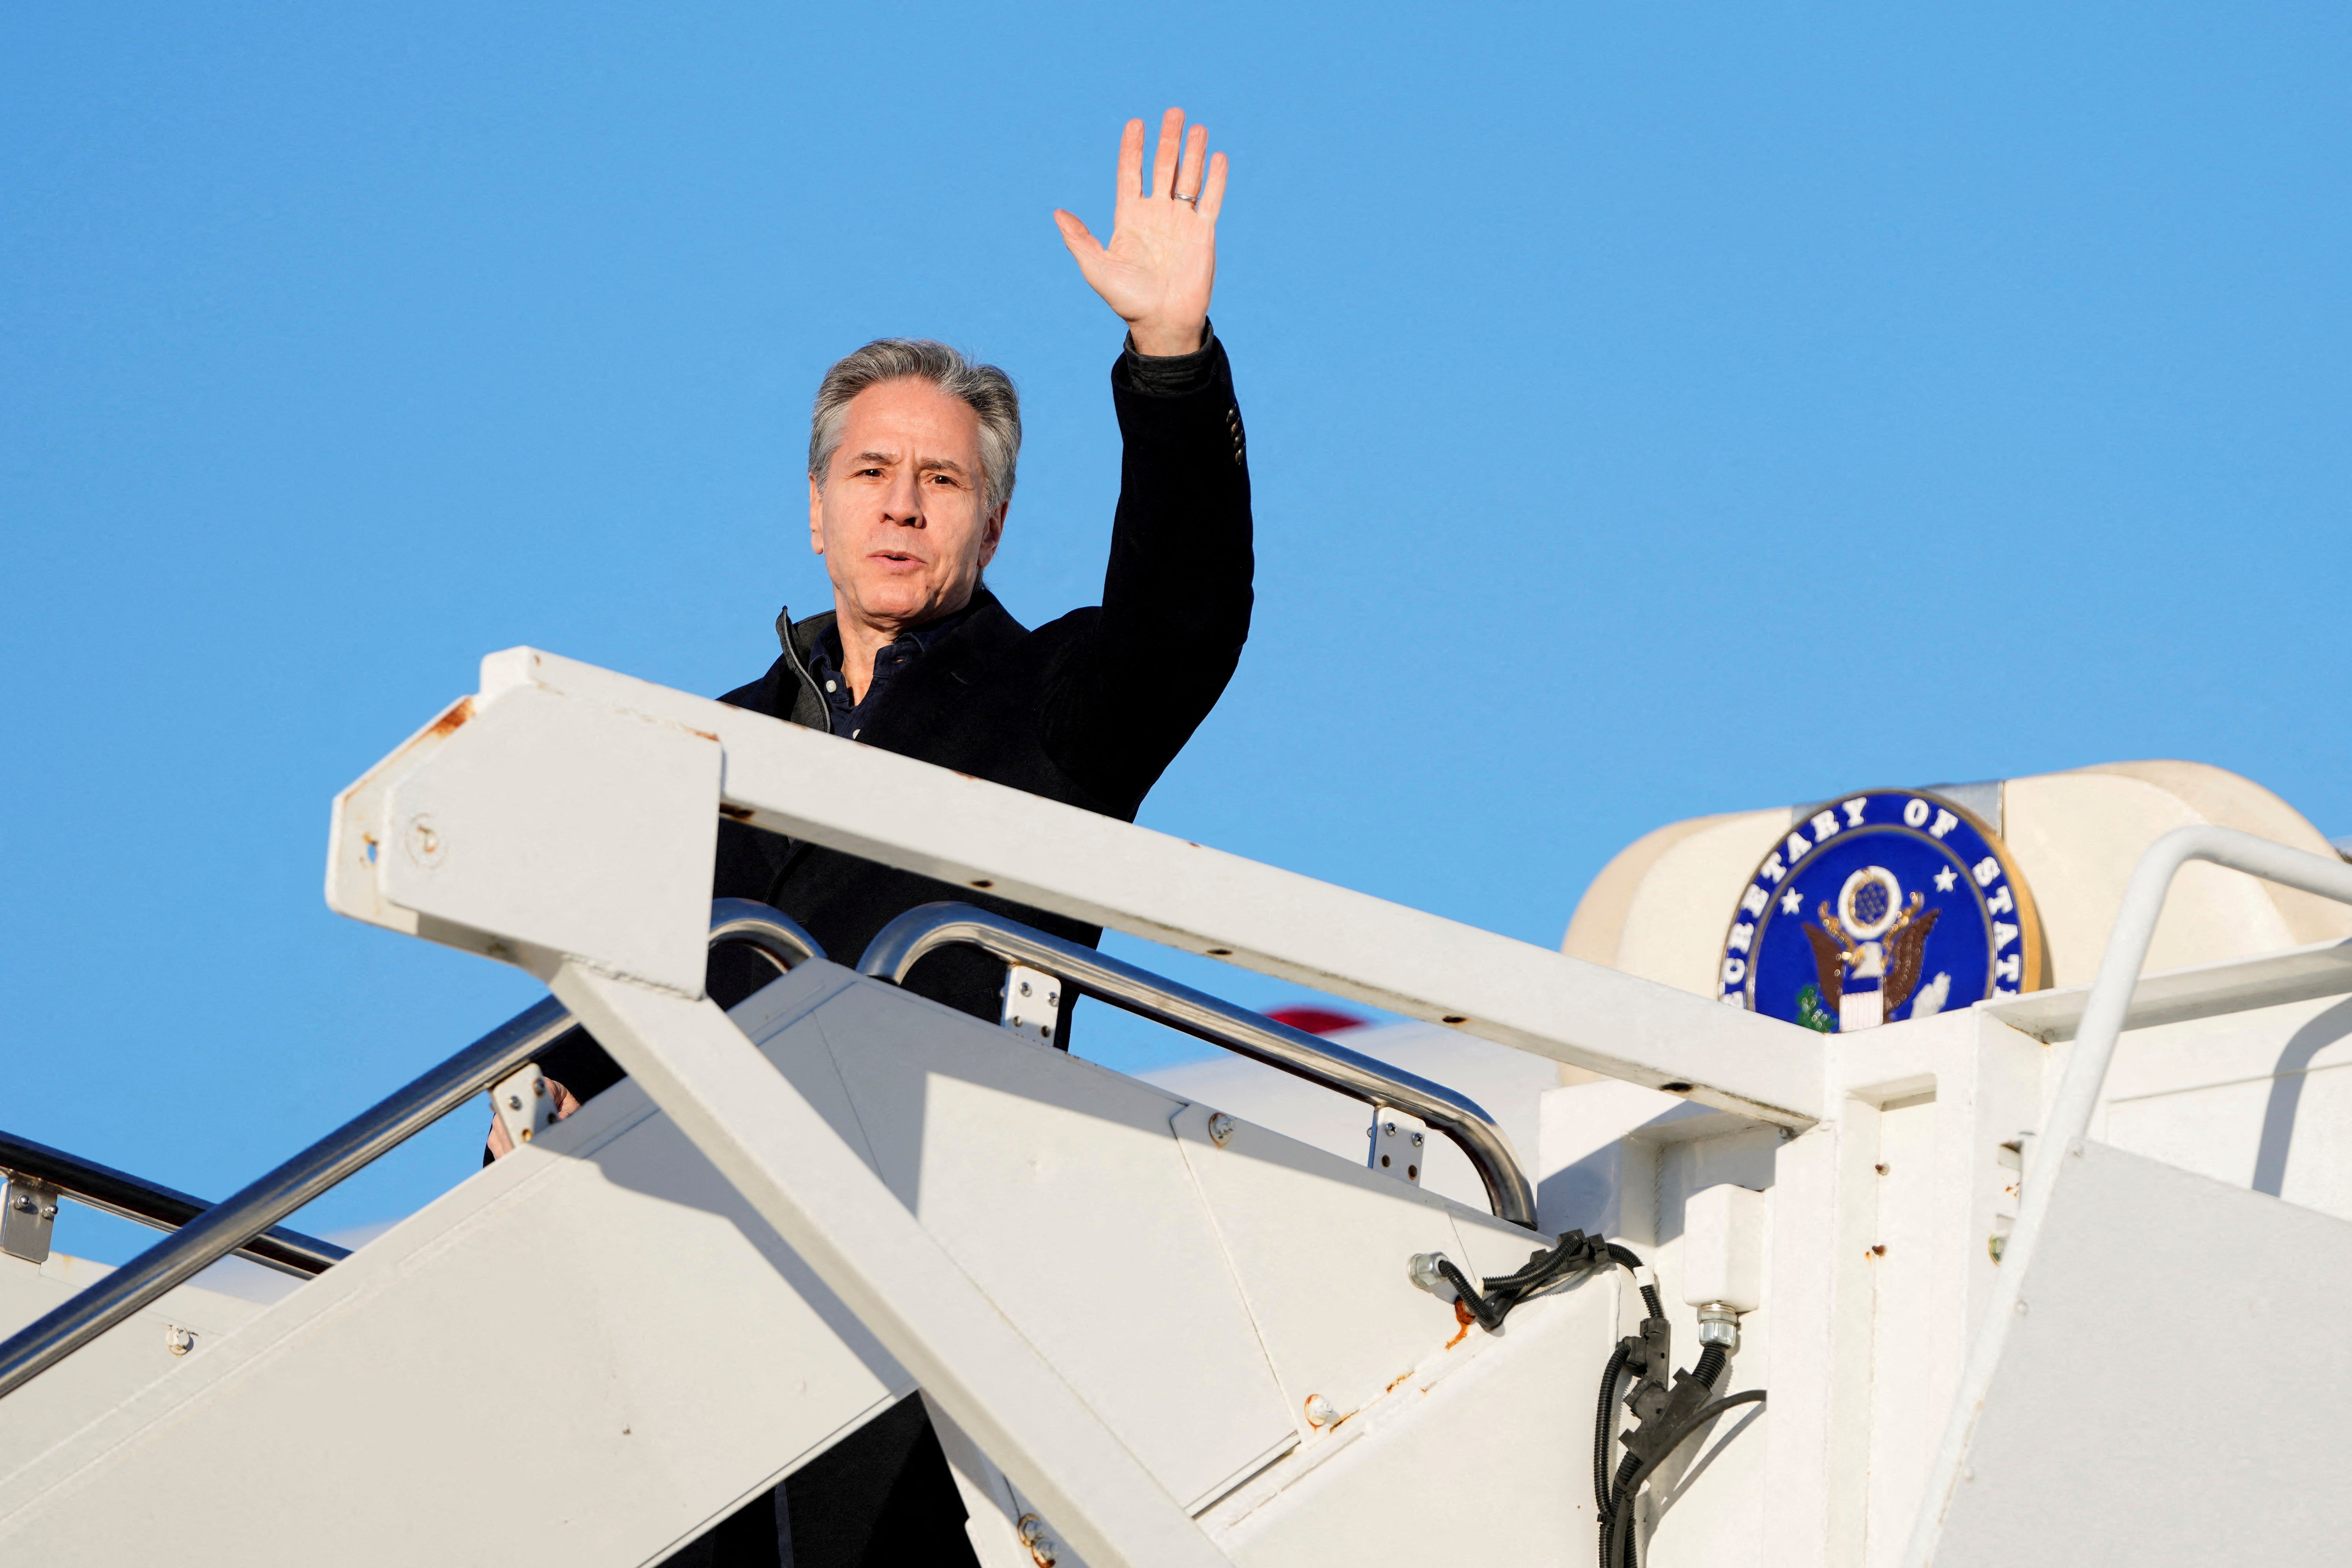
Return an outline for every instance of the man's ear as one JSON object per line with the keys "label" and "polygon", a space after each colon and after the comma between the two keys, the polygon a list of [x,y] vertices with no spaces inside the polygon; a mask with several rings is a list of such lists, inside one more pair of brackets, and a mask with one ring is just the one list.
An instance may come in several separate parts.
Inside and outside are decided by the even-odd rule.
{"label": "man's ear", "polygon": [[979,554],[979,565],[983,569],[991,563],[1001,544],[1010,504],[1009,500],[1000,505],[986,526]]}
{"label": "man's ear", "polygon": [[823,503],[823,492],[815,476],[812,475],[809,479],[809,513],[812,552],[821,556],[824,553],[824,546],[822,507]]}

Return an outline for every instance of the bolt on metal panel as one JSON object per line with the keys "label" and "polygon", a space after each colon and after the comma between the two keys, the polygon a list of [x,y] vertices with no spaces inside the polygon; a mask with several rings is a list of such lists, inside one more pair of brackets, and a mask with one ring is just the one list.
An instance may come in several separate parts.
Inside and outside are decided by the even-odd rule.
{"label": "bolt on metal panel", "polygon": [[46,1261],[50,1253],[54,1221],[58,1212],[59,1193],[57,1187],[11,1173],[5,1190],[5,1212],[0,1212],[0,1252],[36,1264]]}

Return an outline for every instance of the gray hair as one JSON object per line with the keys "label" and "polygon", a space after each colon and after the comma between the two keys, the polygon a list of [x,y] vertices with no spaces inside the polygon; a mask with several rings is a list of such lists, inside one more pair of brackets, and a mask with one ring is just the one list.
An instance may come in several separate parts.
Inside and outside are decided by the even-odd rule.
{"label": "gray hair", "polygon": [[967,403],[979,417],[984,515],[993,515],[1013,492],[1022,434],[1017,392],[1010,376],[996,367],[976,363],[946,344],[929,340],[885,339],[873,341],[835,362],[823,377],[813,406],[809,455],[809,476],[822,488],[831,462],[841,443],[848,405],[863,390],[902,378],[927,382]]}

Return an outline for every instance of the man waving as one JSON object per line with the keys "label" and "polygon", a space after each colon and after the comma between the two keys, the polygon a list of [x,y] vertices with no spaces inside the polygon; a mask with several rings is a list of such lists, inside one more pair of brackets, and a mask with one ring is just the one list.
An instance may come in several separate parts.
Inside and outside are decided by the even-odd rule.
{"label": "man waving", "polygon": [[[1225,354],[1208,324],[1225,156],[1206,157],[1206,131],[1169,110],[1147,182],[1142,121],[1125,128],[1112,239],[1104,246],[1067,211],[1054,216],[1086,279],[1129,326],[1110,379],[1125,453],[1102,601],[1031,631],[1009,615],[982,581],[1005,530],[1021,437],[1017,396],[1004,373],[929,340],[880,340],[829,369],[814,397],[809,450],[809,536],[832,580],[833,609],[799,622],[779,617],[782,653],[761,679],[726,696],[728,702],[1127,821],[1221,695],[1248,633],[1253,562],[1244,434]],[[738,826],[722,838],[717,893],[770,903],[800,921],[832,956],[852,963],[887,923],[913,905],[971,892]],[[933,954],[908,977],[909,988],[994,1021],[1003,967],[961,948]],[[996,904],[1017,918],[1091,946],[1100,931],[1017,905]],[[759,960],[739,954],[746,980],[762,980]]]}
{"label": "man waving", "polygon": [[[1126,821],[1213,706],[1234,671],[1250,623],[1254,554],[1244,434],[1224,350],[1208,322],[1226,157],[1207,155],[1207,132],[1170,109],[1147,176],[1143,121],[1123,131],[1112,236],[1106,246],[1067,211],[1053,216],[1085,279],[1128,326],[1110,385],[1123,443],[1122,477],[1100,602],[1030,630],[1007,613],[982,581],[1006,528],[1022,435],[1016,392],[1006,374],[929,340],[877,340],[835,363],[817,387],[807,462],[810,540],[828,570],[833,608],[804,619],[778,616],[781,654],[762,677],[726,695],[728,703]],[[952,1479],[917,1398],[858,1431],[672,1560],[717,1567],[972,1561]],[[1100,930],[811,844],[721,822],[713,894],[771,904],[799,921],[835,960],[852,965],[891,918],[927,901],[964,898],[1091,946]],[[1000,1016],[1003,966],[969,948],[934,952],[908,976],[907,988],[994,1022]],[[578,1031],[541,1061],[567,1112],[619,1079],[619,1068]],[[709,991],[730,1006],[774,977],[762,959],[724,948],[713,956]],[[1066,1050],[1070,997],[1050,1037]]]}

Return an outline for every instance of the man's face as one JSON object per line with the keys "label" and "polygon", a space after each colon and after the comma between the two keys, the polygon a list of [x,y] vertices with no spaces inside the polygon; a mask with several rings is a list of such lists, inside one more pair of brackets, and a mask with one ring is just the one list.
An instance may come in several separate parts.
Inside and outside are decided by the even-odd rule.
{"label": "man's face", "polygon": [[869,387],[849,402],[840,442],[821,486],[811,481],[810,518],[813,549],[824,556],[840,608],[875,627],[911,626],[963,607],[1001,541],[1004,511],[983,512],[979,417],[968,404],[924,382],[899,379]]}

